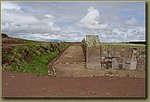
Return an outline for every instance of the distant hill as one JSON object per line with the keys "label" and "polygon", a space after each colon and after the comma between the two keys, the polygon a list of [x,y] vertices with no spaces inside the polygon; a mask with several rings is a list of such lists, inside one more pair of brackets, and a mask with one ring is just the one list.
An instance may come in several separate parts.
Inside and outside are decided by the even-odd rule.
{"label": "distant hill", "polygon": [[137,44],[145,44],[146,46],[146,41],[131,41],[128,43]]}
{"label": "distant hill", "polygon": [[64,40],[56,39],[51,39],[48,41],[53,42],[66,42]]}
{"label": "distant hill", "polygon": [[[12,39],[16,39],[16,40],[23,40],[24,41],[25,40],[25,41],[35,41],[35,40],[27,40],[28,39],[14,38],[14,37],[10,37],[6,34],[5,33],[1,33],[1,36],[2,38],[12,38]],[[65,42],[64,40],[60,40],[60,39],[49,39],[48,42]],[[40,41],[40,42],[43,42],[43,41]],[[39,41],[38,42],[39,42]]]}

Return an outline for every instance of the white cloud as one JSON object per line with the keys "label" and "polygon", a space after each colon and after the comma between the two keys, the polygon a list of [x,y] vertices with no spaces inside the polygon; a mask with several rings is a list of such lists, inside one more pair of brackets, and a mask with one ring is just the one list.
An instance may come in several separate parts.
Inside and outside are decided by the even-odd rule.
{"label": "white cloud", "polygon": [[[57,26],[54,21],[55,17],[54,16],[50,14],[46,14],[40,18],[39,18],[31,13],[25,12],[18,8],[20,7],[15,4],[11,3],[3,3],[2,6],[8,5],[5,7],[5,8],[9,8],[7,7],[8,6],[10,6],[9,9],[5,10],[2,10],[2,32],[9,33],[7,34],[12,34],[13,36],[14,32],[17,36],[18,33],[23,33],[21,32],[28,33],[50,33],[54,32],[52,33],[59,32],[61,30],[60,27]],[[12,12],[12,8],[13,9],[15,8],[18,10],[13,10]]]}
{"label": "white cloud", "polygon": [[21,7],[13,3],[6,2],[2,2],[1,4],[2,6],[2,10],[6,9],[11,10],[20,10],[21,8]]}
{"label": "white cloud", "polygon": [[18,36],[19,38],[31,40],[44,41],[56,40],[61,39],[62,41],[61,37],[62,38],[59,34],[55,34],[43,33],[29,33],[31,34],[20,33]]}
{"label": "white cloud", "polygon": [[[49,39],[59,39],[69,41],[80,41],[88,34],[96,34],[100,36],[101,41],[106,42],[113,42],[113,41],[117,42],[133,40],[140,40],[145,39],[145,27],[144,22],[142,18],[145,14],[143,16],[143,11],[140,7],[139,9],[135,11],[138,7],[134,4],[130,7],[129,11],[125,11],[127,6],[124,5],[124,3],[111,3],[97,3],[99,2],[93,3],[57,3],[53,4],[49,3],[43,3],[17,2],[2,2],[2,32],[6,33],[14,37],[18,37],[35,40],[41,40],[45,41],[45,40],[49,41]],[[109,7],[105,7],[109,5]]]}
{"label": "white cloud", "polygon": [[127,25],[132,26],[136,26],[138,23],[138,21],[134,18],[132,18],[128,20],[124,23]]}
{"label": "white cloud", "polygon": [[2,12],[2,17],[3,23],[13,23],[22,25],[25,24],[33,24],[41,22],[38,20],[38,19],[31,15],[22,13],[16,13],[6,12],[8,13]]}
{"label": "white cloud", "polygon": [[101,25],[99,21],[100,15],[99,11],[93,7],[89,7],[87,11],[89,12],[78,22],[78,25],[84,28],[91,29],[104,29],[109,26],[108,25],[107,23],[102,24]]}
{"label": "white cloud", "polygon": [[[129,29],[124,28],[120,28],[112,29],[113,30],[109,33],[105,31],[101,32],[103,31],[100,32],[103,33],[99,35],[107,41],[111,42],[111,41],[118,42],[122,42],[122,41],[126,42],[136,40],[145,40],[145,28],[143,27],[136,27],[134,28],[127,28]],[[110,41],[109,40],[110,38]]]}
{"label": "white cloud", "polygon": [[100,24],[99,28],[104,29],[106,29],[108,27],[108,23],[103,23],[105,24]]}
{"label": "white cloud", "polygon": [[54,19],[54,16],[50,14],[46,14],[44,15],[46,18],[53,19]]}

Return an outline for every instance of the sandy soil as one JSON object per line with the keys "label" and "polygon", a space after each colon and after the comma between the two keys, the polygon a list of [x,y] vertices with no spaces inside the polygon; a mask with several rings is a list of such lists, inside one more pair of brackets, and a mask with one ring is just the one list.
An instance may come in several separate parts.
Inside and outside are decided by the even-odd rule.
{"label": "sandy soil", "polygon": [[111,77],[113,78],[107,77],[98,77],[90,78],[86,77],[82,78],[51,78],[47,76],[39,76],[31,74],[10,72],[3,72],[2,77],[2,97],[6,97],[5,98],[10,97],[14,98],[15,97],[37,97],[35,98],[46,97],[101,97],[134,97],[134,98],[138,97],[144,98],[145,96],[145,79],[141,78],[127,78]]}

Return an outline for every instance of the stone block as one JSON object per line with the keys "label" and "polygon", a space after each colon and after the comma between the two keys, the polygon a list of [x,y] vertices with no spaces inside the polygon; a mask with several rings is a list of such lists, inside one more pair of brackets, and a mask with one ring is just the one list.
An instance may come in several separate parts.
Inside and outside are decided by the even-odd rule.
{"label": "stone block", "polygon": [[101,68],[101,62],[100,64],[101,60],[101,54],[100,45],[99,36],[97,35],[86,35],[86,42],[85,40],[86,44],[86,68],[96,69],[94,68],[98,69],[96,68]]}
{"label": "stone block", "polygon": [[118,66],[119,64],[116,58],[113,58],[112,61],[112,69],[118,69]]}
{"label": "stone block", "polygon": [[133,54],[131,59],[130,66],[130,70],[136,70],[137,65],[137,61],[136,56],[137,55]]}

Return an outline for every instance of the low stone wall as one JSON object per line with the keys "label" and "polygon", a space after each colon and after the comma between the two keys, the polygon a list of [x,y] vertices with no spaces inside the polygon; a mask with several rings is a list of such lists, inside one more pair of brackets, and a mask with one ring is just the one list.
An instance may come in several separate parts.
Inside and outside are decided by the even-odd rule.
{"label": "low stone wall", "polygon": [[100,67],[105,68],[119,69],[123,69],[138,70],[145,70],[145,60],[146,58],[145,47],[139,47],[133,46],[135,47],[130,47],[130,45],[126,46],[127,47],[117,46],[110,46],[104,45],[106,46],[103,46],[101,50],[102,50],[101,58],[102,60],[101,59],[102,66]]}
{"label": "low stone wall", "polygon": [[[100,39],[95,35],[86,36],[86,39],[83,39],[82,44],[83,52],[85,56],[86,62],[86,68],[97,69],[97,68],[102,69],[121,69],[138,70],[145,70],[145,58],[146,60],[145,46],[134,45],[130,44],[122,44],[118,45],[112,44],[100,44],[97,39]],[[97,40],[94,40],[95,39]]]}

